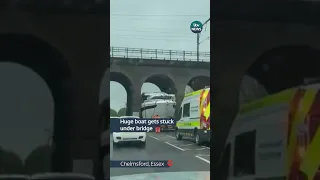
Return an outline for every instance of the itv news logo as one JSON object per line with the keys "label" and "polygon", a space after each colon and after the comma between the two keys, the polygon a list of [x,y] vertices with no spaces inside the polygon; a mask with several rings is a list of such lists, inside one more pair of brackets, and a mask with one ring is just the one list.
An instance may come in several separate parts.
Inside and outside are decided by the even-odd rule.
{"label": "itv news logo", "polygon": [[203,29],[203,24],[199,21],[193,21],[190,26],[190,30],[194,33],[201,33]]}

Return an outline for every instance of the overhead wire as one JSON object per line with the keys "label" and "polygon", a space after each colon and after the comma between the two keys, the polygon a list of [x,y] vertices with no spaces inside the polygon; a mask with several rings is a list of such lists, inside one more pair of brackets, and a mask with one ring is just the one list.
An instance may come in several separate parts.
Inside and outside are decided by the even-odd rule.
{"label": "overhead wire", "polygon": [[[171,19],[165,20],[162,18],[157,20],[155,19],[151,19],[147,17],[148,18],[130,18],[130,16],[128,20],[126,17],[126,20],[135,21],[142,21],[147,23],[145,24],[150,24],[150,22],[155,22],[159,20],[159,21],[166,22],[170,21],[174,22],[180,22],[181,24],[181,21],[186,21],[185,26],[181,26],[178,28],[174,27],[176,26],[172,26],[169,28],[174,29],[169,32],[164,32],[169,29],[167,28],[157,28],[151,27],[153,28],[148,27],[144,27],[143,30],[141,30],[141,27],[137,27],[140,29],[135,31],[141,31],[151,30],[155,30],[159,32],[159,33],[166,34],[171,33],[177,31],[183,31],[189,28],[189,24],[192,20],[189,19],[191,18],[185,19]],[[135,23],[131,23],[131,27],[133,25],[135,25]],[[124,30],[119,30],[122,31],[128,31],[128,29]],[[120,20],[114,20],[117,22]],[[129,29],[132,30],[132,28]],[[206,26],[207,28],[207,23]],[[122,19],[121,21],[123,21]],[[173,23],[175,24],[177,23]],[[111,30],[113,30],[112,28]]]}
{"label": "overhead wire", "polygon": [[130,33],[123,33],[111,32],[110,37],[110,38],[121,37],[121,38],[134,39],[138,38],[142,40],[143,39],[161,40],[167,40],[182,41],[186,42],[187,41],[193,42],[195,37],[196,36],[192,34],[188,35],[184,35],[168,34],[163,34],[165,35],[159,34],[148,34]]}
{"label": "overhead wire", "polygon": [[[112,37],[111,36],[111,40],[113,38],[118,39],[127,39],[142,40],[146,40],[150,41],[148,40],[155,41],[167,41],[176,42],[180,40],[178,39],[174,39],[160,38],[158,39],[154,38],[150,38],[136,37],[132,37],[118,36],[114,36]],[[194,40],[190,40],[184,39],[183,42],[188,43],[194,42]]]}
{"label": "overhead wire", "polygon": [[164,35],[169,34],[173,35],[176,34],[180,36],[183,35],[188,36],[192,35],[189,31],[188,33],[186,32],[167,31],[163,31],[159,30],[159,31],[155,29],[153,31],[143,30],[125,29],[112,29],[111,33],[112,32],[127,32],[142,33],[147,33],[162,34]]}
{"label": "overhead wire", "polygon": [[[183,32],[179,29],[174,29],[170,31],[164,31],[169,29],[167,28],[140,28],[132,29],[134,28],[126,29],[119,29],[115,28],[117,29],[111,29],[111,33],[113,34],[124,33],[127,35],[133,33],[134,33],[134,36],[139,35],[147,36],[146,33],[151,35],[152,36],[164,36],[169,37],[167,36],[180,37],[192,37],[194,34],[190,32],[186,32],[186,29],[189,29],[187,28],[183,28]],[[208,32],[207,31],[208,26],[206,24],[204,32]]]}
{"label": "overhead wire", "polygon": [[128,17],[126,16],[135,17],[207,17],[211,15],[198,14],[194,15],[186,14],[170,14],[172,15],[166,14],[111,14],[111,18],[113,16],[124,16]]}
{"label": "overhead wire", "polygon": [[125,33],[121,34],[116,32],[111,32],[110,35],[114,35],[117,36],[115,35],[128,36],[133,36],[137,37],[138,36],[147,37],[151,37],[151,38],[155,37],[164,38],[168,37],[173,38],[191,38],[196,37],[192,35],[194,34],[187,35],[183,35],[167,34],[161,35],[163,34],[139,34],[135,33],[133,34]]}
{"label": "overhead wire", "polygon": [[[169,32],[167,28],[163,28],[149,27],[145,28],[137,27],[137,29],[111,29],[110,39],[114,39],[140,40],[155,41],[164,41],[177,42],[181,41],[187,43],[193,43],[195,38],[193,33],[182,32],[189,28],[189,22],[193,22],[191,21],[195,19],[190,20],[190,17],[201,17],[206,18],[210,15],[202,15],[198,14],[194,15],[186,14],[170,14],[172,15],[164,14],[123,14],[111,14],[111,21],[113,17],[115,22],[117,18],[124,18],[130,21],[143,21],[149,24],[152,22],[163,21],[167,22],[170,21],[169,23],[173,21],[176,22],[186,21],[186,27],[177,28],[171,27]],[[172,17],[179,17],[181,18],[169,19]],[[209,39],[207,36],[202,42]],[[205,29],[206,31],[207,24]],[[161,17],[161,19],[158,18]],[[131,23],[134,24],[136,23]]]}
{"label": "overhead wire", "polygon": [[135,39],[139,39],[144,40],[148,39],[153,40],[161,40],[161,41],[165,40],[182,41],[186,42],[187,41],[193,42],[195,37],[190,36],[174,35],[162,35],[164,36],[156,35],[151,35],[133,34],[127,34],[111,33],[110,36],[111,40],[113,38],[118,38]]}

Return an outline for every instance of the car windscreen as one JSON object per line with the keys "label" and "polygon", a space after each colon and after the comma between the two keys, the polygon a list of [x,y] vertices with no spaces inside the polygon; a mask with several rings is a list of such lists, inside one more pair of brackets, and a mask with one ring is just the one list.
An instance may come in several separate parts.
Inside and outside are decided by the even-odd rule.
{"label": "car windscreen", "polygon": [[93,179],[84,178],[70,177],[55,177],[49,178],[45,177],[47,178],[31,179],[32,180],[91,180]]}

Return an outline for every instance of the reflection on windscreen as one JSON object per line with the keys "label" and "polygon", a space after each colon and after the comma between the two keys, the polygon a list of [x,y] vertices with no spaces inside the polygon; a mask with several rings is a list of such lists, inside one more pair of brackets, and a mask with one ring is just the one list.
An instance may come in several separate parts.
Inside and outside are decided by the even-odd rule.
{"label": "reflection on windscreen", "polygon": [[94,180],[90,178],[91,179],[87,178],[77,178],[63,177],[55,177],[49,178],[50,177],[46,178],[42,178],[38,179],[39,178],[33,180]]}
{"label": "reflection on windscreen", "polygon": [[[32,70],[19,64],[7,63],[0,63],[0,82],[3,86],[0,90],[0,171],[0,175],[9,174],[31,174],[41,172],[46,172],[51,171],[51,153],[52,151],[51,144],[53,132],[54,106],[52,95],[45,81],[37,74]],[[16,177],[6,177],[10,179],[21,179]],[[8,79],[10,76],[10,82]]]}

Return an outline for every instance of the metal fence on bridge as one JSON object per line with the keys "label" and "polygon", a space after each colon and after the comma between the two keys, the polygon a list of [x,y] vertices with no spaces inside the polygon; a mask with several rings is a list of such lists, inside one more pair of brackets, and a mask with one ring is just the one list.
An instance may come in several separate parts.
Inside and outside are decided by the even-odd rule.
{"label": "metal fence on bridge", "polygon": [[[197,61],[197,52],[195,51],[180,51],[172,50],[152,49],[134,48],[118,47],[110,47],[110,56],[113,57],[129,58],[148,59],[171,60],[186,61]],[[205,61],[209,62],[210,60],[210,52],[200,52],[199,55],[199,61]]]}

